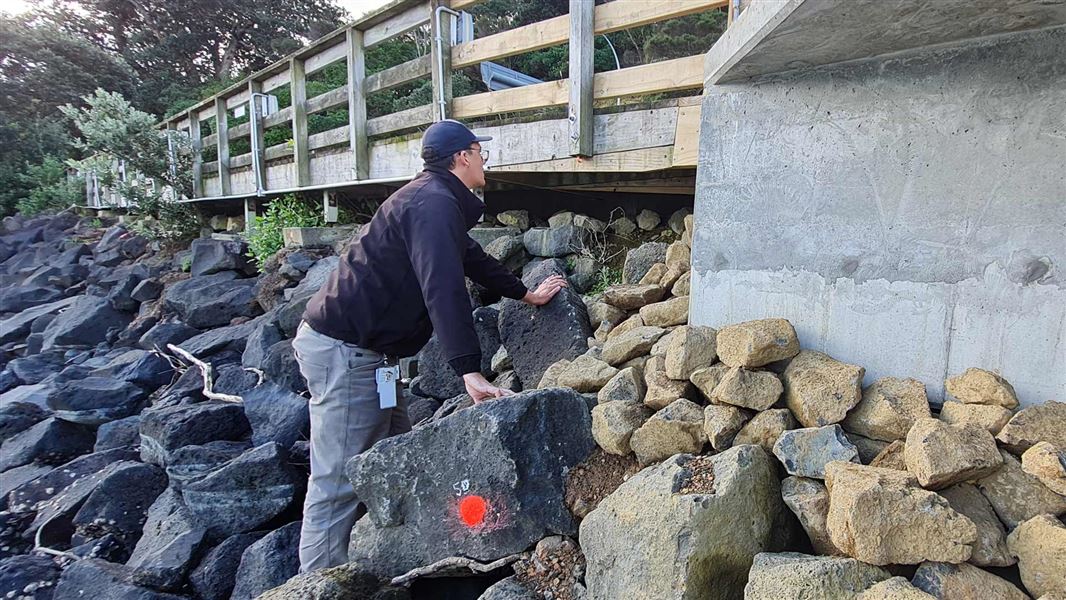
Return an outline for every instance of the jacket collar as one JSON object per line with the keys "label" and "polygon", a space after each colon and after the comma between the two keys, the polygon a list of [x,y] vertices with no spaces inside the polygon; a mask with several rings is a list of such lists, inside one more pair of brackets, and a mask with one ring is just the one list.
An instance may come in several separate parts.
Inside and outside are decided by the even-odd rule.
{"label": "jacket collar", "polygon": [[452,193],[458,201],[468,230],[476,225],[481,219],[485,206],[483,202],[474,194],[450,171],[443,167],[428,164],[424,166],[423,174],[434,178],[442,182]]}

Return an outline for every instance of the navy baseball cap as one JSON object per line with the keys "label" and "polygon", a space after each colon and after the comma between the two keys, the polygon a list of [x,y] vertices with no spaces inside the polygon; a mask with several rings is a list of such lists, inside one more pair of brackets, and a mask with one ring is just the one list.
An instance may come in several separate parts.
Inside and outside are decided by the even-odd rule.
{"label": "navy baseball cap", "polygon": [[421,158],[426,162],[436,162],[449,157],[455,153],[469,148],[472,143],[493,140],[491,136],[477,136],[461,122],[450,119],[446,119],[433,124],[425,132],[422,139],[422,145]]}

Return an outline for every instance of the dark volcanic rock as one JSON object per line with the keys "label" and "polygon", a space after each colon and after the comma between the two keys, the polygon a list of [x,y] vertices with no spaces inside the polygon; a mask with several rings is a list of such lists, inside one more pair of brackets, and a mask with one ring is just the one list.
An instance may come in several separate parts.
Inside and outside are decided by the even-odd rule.
{"label": "dark volcanic rock", "polygon": [[153,391],[170,382],[174,374],[173,366],[167,359],[157,353],[134,348],[114,358],[105,366],[91,372],[89,376],[110,377],[132,383],[148,391]]}
{"label": "dark volcanic rock", "polygon": [[[503,300],[499,320],[500,339],[512,359],[515,371],[524,389],[536,388],[548,366],[562,359],[572,360],[588,350],[587,341],[593,332],[583,300],[575,291],[568,287],[563,289],[547,304],[540,307],[531,306],[521,301],[510,299]],[[542,281],[552,275],[565,275],[565,267],[557,261],[544,261],[536,266],[522,281],[532,290]]]}
{"label": "dark volcanic rock", "polygon": [[167,308],[177,313],[187,325],[199,328],[210,328],[229,324],[233,318],[255,316],[258,310],[252,291],[255,279],[236,279],[236,274],[232,271],[223,271],[213,274],[190,278],[173,284],[164,291],[162,298]]}
{"label": "dark volcanic rock", "polygon": [[556,388],[523,393],[500,401],[486,402],[384,441],[349,461],[346,469],[358,497],[366,504],[369,513],[354,526],[349,556],[358,567],[379,576],[394,576],[449,556],[464,556],[487,562],[523,550],[548,534],[575,535],[576,522],[562,501],[568,471],[586,458],[595,445],[591,435],[591,421],[585,400],[573,390]]}
{"label": "dark volcanic rock", "polygon": [[63,352],[47,352],[10,360],[7,366],[7,370],[11,371],[22,384],[38,384],[61,370],[64,361]]}
{"label": "dark volcanic rock", "polygon": [[158,348],[164,351],[168,344],[179,344],[192,337],[201,334],[200,330],[189,326],[179,321],[159,322],[141,336],[136,344],[141,348],[148,350]]}
{"label": "dark volcanic rock", "polygon": [[75,303],[81,296],[64,298],[54,302],[30,308],[8,318],[0,320],[0,345],[24,339],[31,330],[33,323],[43,316],[53,314]]}
{"label": "dark volcanic rock", "polygon": [[158,299],[162,291],[163,287],[161,283],[155,279],[144,279],[133,289],[130,295],[133,300],[137,302],[145,302]]}
{"label": "dark volcanic rock", "polygon": [[37,478],[47,474],[52,471],[54,467],[37,463],[30,463],[25,465],[7,470],[0,474],[0,510],[6,509],[10,492]]}
{"label": "dark volcanic rock", "polygon": [[229,364],[219,367],[214,373],[213,392],[241,396],[256,386],[261,378],[258,374],[237,364]]}
{"label": "dark volcanic rock", "polygon": [[559,257],[578,252],[584,247],[587,230],[571,224],[556,227],[546,228],[532,228],[523,233],[523,242],[529,254],[540,257]]}
{"label": "dark volcanic rock", "polygon": [[245,346],[248,336],[259,323],[254,319],[245,323],[213,329],[190,338],[176,345],[200,358],[204,358],[212,354],[227,351],[241,353],[245,350]]}
{"label": "dark volcanic rock", "polygon": [[90,425],[96,425],[134,415],[141,410],[149,393],[132,383],[106,376],[102,377],[93,376],[63,383],[48,395],[48,406],[56,411],[56,416],[68,421]]}
{"label": "dark volcanic rock", "polygon": [[61,464],[77,456],[90,452],[95,441],[95,432],[87,427],[54,418],[48,418],[5,440],[0,448],[0,472],[34,461],[47,464]]}
{"label": "dark volcanic rock", "polygon": [[20,286],[7,287],[0,291],[0,312],[16,313],[32,307],[56,301],[65,295],[59,290],[51,287],[39,286]]}
{"label": "dark volcanic rock", "polygon": [[42,421],[51,415],[48,411],[34,404],[19,402],[13,402],[0,408],[0,443]]}
{"label": "dark volcanic rock", "polygon": [[[65,494],[65,490],[82,479],[92,477],[114,463],[135,459],[137,455],[126,449],[116,449],[108,451],[98,452],[79,457],[61,466],[54,468],[32,480],[13,489],[8,496],[8,510],[17,513],[30,513],[43,510],[57,498]],[[92,486],[81,486],[83,490],[87,487],[90,493]]]}
{"label": "dark volcanic rock", "polygon": [[139,584],[166,590],[175,590],[181,587],[205,541],[206,530],[198,523],[185,505],[180,493],[168,487],[156,500],[149,509],[142,535],[126,565],[134,568],[134,581]]}
{"label": "dark volcanic rock", "polygon": [[174,489],[181,490],[187,483],[201,479],[251,448],[250,442],[245,441],[216,441],[201,445],[184,446],[170,453],[166,470],[167,475]]}
{"label": "dark volcanic rock", "polygon": [[112,563],[99,559],[91,558],[76,562],[64,571],[55,590],[54,600],[188,600],[181,596],[151,590],[134,582],[135,570],[126,566]]}
{"label": "dark volcanic rock", "polygon": [[664,263],[666,258],[667,244],[663,242],[647,242],[627,253],[623,267],[622,282],[628,284],[635,284],[639,282],[655,263]]}
{"label": "dark volcanic rock", "polygon": [[143,280],[139,275],[129,274],[121,279],[111,287],[107,295],[107,299],[116,310],[131,312],[136,311],[140,303],[132,297],[133,292]]}
{"label": "dark volcanic rock", "polygon": [[229,270],[252,274],[255,270],[247,256],[247,247],[244,242],[232,240],[221,240],[206,238],[202,238],[193,241],[190,247],[191,253],[191,263],[190,272],[194,277],[216,273]]}
{"label": "dark volcanic rock", "polygon": [[301,523],[297,521],[289,524],[267,535],[247,548],[242,555],[231,600],[253,600],[262,593],[280,585],[296,574],[299,569],[298,547]]}
{"label": "dark volcanic rock", "polygon": [[167,477],[163,470],[155,466],[132,462],[115,470],[98,484],[74,517],[73,522],[78,536],[87,540],[103,537],[108,534],[114,535],[124,547],[131,550],[140,538],[149,507],[167,487]]}
{"label": "dark volcanic rock", "polygon": [[132,319],[131,315],[114,309],[106,298],[85,295],[80,297],[54,319],[44,331],[43,349],[47,350],[54,347],[73,346],[94,346],[106,340],[110,331],[120,332],[127,327]]}
{"label": "dark volcanic rock", "polygon": [[206,402],[146,410],[142,413],[140,427],[142,461],[165,467],[170,452],[184,446],[204,444],[215,440],[239,440],[250,432],[250,426],[242,408],[239,404],[217,401]]}
{"label": "dark volcanic rock", "polygon": [[293,502],[297,495],[300,478],[289,463],[287,449],[274,443],[268,443],[247,451],[201,479],[184,484],[181,492],[187,506],[200,523],[205,524],[213,538],[221,538],[255,529],[281,513]]}
{"label": "dark volcanic rock", "polygon": [[59,567],[52,558],[39,555],[23,555],[10,557],[0,562],[0,598],[26,600],[49,600],[53,598],[54,588],[59,579],[61,571]]}
{"label": "dark volcanic rock", "polygon": [[248,547],[262,538],[267,532],[254,532],[231,536],[209,551],[189,576],[190,584],[202,600],[228,600],[233,590],[237,571],[243,554]]}
{"label": "dark volcanic rock", "polygon": [[140,436],[139,431],[141,415],[134,415],[126,418],[102,424],[98,429],[94,451],[99,452],[116,448],[131,448],[140,445]]}
{"label": "dark volcanic rock", "polygon": [[263,317],[270,316],[271,318],[264,318],[252,328],[247,337],[247,341],[242,356],[242,364],[247,367],[263,369],[266,362],[268,353],[271,347],[285,339],[282,333],[273,320],[273,313],[268,313]]}
{"label": "dark volcanic rock", "polygon": [[[82,473],[71,469],[71,482],[61,491],[48,500],[37,505],[37,512],[26,533],[27,538],[36,535],[44,546],[49,547],[66,543],[70,538],[70,533],[73,529],[72,519],[79,507],[94,491],[102,481],[117,471],[126,467],[139,464],[132,461],[118,461],[106,465],[97,471],[90,473]],[[46,531],[37,531],[47,527]]]}
{"label": "dark volcanic rock", "polygon": [[[464,392],[465,388],[462,378],[456,374],[447,361],[442,347],[437,337],[433,336],[418,354],[421,391],[431,397],[441,400],[448,399]],[[494,308],[482,307],[473,311],[474,324],[481,349],[481,372],[490,380],[494,375],[491,368],[491,359],[500,347],[499,322],[499,312]]]}
{"label": "dark volcanic rock", "polygon": [[310,424],[309,408],[307,399],[270,382],[267,382],[243,394],[244,411],[252,430],[252,443],[257,446],[269,442],[275,442],[287,448],[299,439],[308,439]]}
{"label": "dark volcanic rock", "polygon": [[262,368],[267,379],[295,393],[300,393],[307,390],[306,381],[301,373],[293,351],[291,340],[283,340],[270,347],[265,358]]}

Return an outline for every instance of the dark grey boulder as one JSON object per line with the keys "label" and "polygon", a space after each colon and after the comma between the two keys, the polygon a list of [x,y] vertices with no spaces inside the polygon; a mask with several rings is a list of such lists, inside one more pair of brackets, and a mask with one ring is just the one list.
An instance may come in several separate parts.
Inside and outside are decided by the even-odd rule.
{"label": "dark grey boulder", "polygon": [[226,364],[214,371],[213,391],[219,393],[240,396],[255,387],[260,382],[260,375],[253,371],[245,368],[238,364]]}
{"label": "dark grey boulder", "polygon": [[147,517],[148,509],[167,487],[167,477],[163,470],[155,466],[129,461],[100,481],[73,518],[76,534],[74,542],[99,538],[109,534],[114,535],[126,549],[132,550],[139,539]]}
{"label": "dark grey boulder", "polygon": [[259,323],[254,319],[247,322],[235,325],[216,328],[190,338],[176,345],[202,359],[213,354],[225,351],[231,351],[239,353],[243,353],[248,336]]}
{"label": "dark grey boulder", "polygon": [[530,260],[531,256],[527,251],[523,239],[522,235],[497,238],[484,247],[486,253],[494,258],[514,273],[519,273],[524,265]]}
{"label": "dark grey boulder", "polygon": [[49,260],[49,265],[59,268],[67,266],[80,266],[80,260],[82,256],[91,256],[92,250],[87,244],[77,243],[60,252]]}
{"label": "dark grey boulder", "polygon": [[217,539],[253,530],[282,513],[297,497],[301,479],[288,461],[287,448],[271,442],[248,450],[202,478],[184,484],[181,491],[185,503],[200,523],[204,524],[213,538]]}
{"label": "dark grey boulder", "polygon": [[[285,339],[281,331],[272,318],[263,318],[251,330],[247,337],[245,348],[242,355],[242,364],[247,367],[262,369],[266,361],[269,350],[272,346]],[[273,317],[273,313],[268,313],[263,317]]]}
{"label": "dark grey boulder", "polygon": [[154,315],[143,316],[139,314],[138,317],[133,320],[128,327],[119,334],[113,345],[118,348],[136,347],[139,339],[156,325],[160,319]]}
{"label": "dark grey boulder", "polygon": [[158,299],[162,291],[163,287],[161,283],[156,279],[144,279],[132,290],[130,297],[137,302],[146,302]]}
{"label": "dark grey boulder", "polygon": [[137,344],[140,348],[148,350],[156,349],[165,350],[168,344],[179,344],[202,332],[198,329],[191,327],[179,321],[171,321],[169,322],[159,322],[146,332],[138,339]]}
{"label": "dark grey boulder", "polygon": [[515,576],[510,576],[496,583],[486,590],[477,600],[540,600],[544,597],[540,594],[531,590],[517,580]]}
{"label": "dark grey boulder", "polygon": [[56,412],[56,417],[68,421],[90,425],[98,425],[106,422],[129,417],[141,411],[149,393],[133,383],[110,377],[89,376],[83,379],[73,380],[60,385],[48,395],[48,406]]}
{"label": "dark grey boulder", "polygon": [[285,290],[286,302],[277,308],[277,325],[288,339],[294,337],[307,303],[337,267],[340,258],[332,256],[318,260],[308,271],[306,275],[295,288]]}
{"label": "dark grey boulder", "polygon": [[[50,285],[49,280],[51,277],[59,274],[60,269],[49,264],[39,267],[27,276],[18,287],[60,287],[58,286]],[[4,300],[0,300],[1,305]]]}
{"label": "dark grey boulder", "polygon": [[88,427],[50,417],[5,440],[0,448],[0,472],[35,461],[46,464],[61,464],[77,456],[91,452],[95,439],[95,432]]}
{"label": "dark grey boulder", "polygon": [[234,588],[237,571],[243,554],[248,547],[261,539],[268,532],[253,532],[231,536],[207,553],[196,568],[190,573],[189,578],[192,587],[201,600],[228,600]]}
{"label": "dark grey boulder", "polygon": [[50,557],[39,555],[21,555],[10,557],[0,561],[0,598],[24,600],[52,600],[55,586],[60,577],[61,570],[58,564]]}
{"label": "dark grey boulder", "polygon": [[[580,295],[574,290],[568,287],[563,289],[547,304],[538,308],[517,300],[507,299],[502,301],[499,320],[500,339],[512,359],[515,371],[524,389],[536,387],[549,366],[560,360],[572,360],[588,350],[587,340],[593,333],[585,305]],[[558,261],[544,261],[536,266],[522,281],[532,290],[542,281],[552,275],[565,275],[565,266]]]}
{"label": "dark grey boulder", "polygon": [[0,408],[16,403],[23,403],[32,404],[50,412],[50,410],[47,405],[47,399],[48,395],[55,386],[50,383],[40,383],[42,384],[24,385],[20,385],[9,390],[0,395]]}
{"label": "dark grey boulder", "polygon": [[[116,449],[81,456],[58,467],[50,467],[48,471],[13,489],[8,495],[8,510],[15,513],[30,514],[45,509],[48,505],[55,504],[55,499],[63,495],[66,489],[83,478],[91,477],[113,464],[123,461],[130,461],[136,458],[135,454],[127,449]],[[91,490],[91,486],[81,486],[82,488]]]}
{"label": "dark grey boulder", "polygon": [[[453,397],[464,392],[465,388],[463,380],[451,367],[447,361],[444,351],[437,337],[433,336],[419,354],[420,390],[429,396],[441,400]],[[495,308],[484,307],[473,310],[473,319],[481,350],[481,363],[480,368],[483,375],[490,379],[496,375],[492,372],[491,359],[500,347],[499,323],[499,313]]]}
{"label": "dark grey boulder", "polygon": [[145,410],[141,416],[140,430],[141,444],[140,452],[143,462],[165,466],[170,452],[184,446],[204,444],[215,440],[238,440],[250,433],[250,425],[240,404],[218,401],[206,401],[197,403]]}
{"label": "dark grey boulder", "polygon": [[215,441],[200,445],[191,445],[182,447],[170,453],[166,467],[166,472],[173,488],[180,491],[185,484],[202,479],[251,448],[250,442],[244,441]]}
{"label": "dark grey boulder", "polygon": [[46,315],[51,315],[75,303],[81,296],[73,296],[24,310],[15,315],[0,320],[0,345],[24,339],[31,329],[35,321]]}
{"label": "dark grey boulder", "polygon": [[577,293],[584,293],[594,286],[599,277],[602,266],[599,262],[592,258],[577,256],[567,261],[570,266],[570,273],[567,280]]}
{"label": "dark grey boulder", "polygon": [[52,471],[54,467],[37,463],[29,463],[0,473],[0,510],[6,509],[10,492]]}
{"label": "dark grey boulder", "polygon": [[187,325],[198,328],[211,328],[229,324],[234,318],[256,316],[259,307],[254,301],[252,289],[255,283],[255,279],[237,279],[234,271],[223,271],[218,273],[190,278],[173,284],[164,291],[162,298],[166,307],[177,314]]}
{"label": "dark grey boulder", "polygon": [[572,224],[567,224],[558,227],[544,228],[532,228],[523,233],[523,242],[528,253],[534,256],[545,257],[559,257],[577,252],[584,248],[587,230]]}
{"label": "dark grey boulder", "polygon": [[140,437],[139,430],[141,418],[139,414],[102,424],[98,427],[94,453],[117,448],[134,448],[140,444]]}
{"label": "dark grey boulder", "polygon": [[23,384],[23,382],[10,370],[5,368],[4,370],[0,371],[0,394],[4,393]]}
{"label": "dark grey boulder", "polygon": [[[353,565],[345,564],[334,567],[297,575],[280,586],[270,590],[259,596],[258,600],[286,600],[297,598],[304,600],[410,600],[411,594],[405,587],[385,587],[387,583],[372,575],[363,572]],[[435,598],[474,598],[470,595],[451,594],[437,585],[432,587]]]}
{"label": "dark grey boulder", "polygon": [[96,490],[100,483],[118,470],[139,464],[133,461],[118,461],[105,465],[95,472],[87,473],[71,470],[72,474],[81,476],[72,477],[70,483],[60,492],[47,501],[38,503],[34,518],[24,535],[28,539],[39,539],[45,547],[66,546],[70,542],[73,529],[72,519],[83,502]]}
{"label": "dark grey boulder", "polygon": [[129,567],[94,558],[77,561],[63,572],[52,600],[188,600],[182,596],[155,591],[135,582],[135,570]]}
{"label": "dark grey boulder", "polygon": [[664,263],[668,245],[664,242],[647,242],[627,253],[623,267],[622,282],[628,284],[637,284],[655,263]]}
{"label": "dark grey boulder", "polygon": [[575,535],[577,523],[562,501],[568,471],[588,457],[595,445],[591,435],[591,420],[585,400],[571,389],[555,388],[529,392],[465,409],[407,433],[383,440],[348,462],[347,473],[358,496],[366,505],[369,513],[355,524],[348,556],[358,567],[378,576],[391,577],[450,556],[464,556],[487,562],[524,550],[549,534]]}
{"label": "dark grey boulder", "polygon": [[121,246],[122,241],[129,233],[127,229],[121,225],[115,225],[106,229],[104,233],[97,242],[93,250],[94,255],[100,252],[118,248]]}
{"label": "dark grey boulder", "polygon": [[282,584],[297,573],[299,569],[298,549],[301,524],[298,520],[272,532],[248,547],[243,554],[237,572],[231,600],[253,600],[261,594]]}
{"label": "dark grey boulder", "polygon": [[269,348],[262,367],[266,379],[295,393],[307,392],[307,385],[294,354],[291,340],[282,340]]}
{"label": "dark grey boulder", "polygon": [[43,349],[68,346],[94,346],[106,340],[110,331],[118,332],[126,328],[132,319],[131,315],[113,308],[106,298],[85,295],[80,297],[68,308],[59,314],[55,320],[51,322],[44,332]]}
{"label": "dark grey boulder", "polygon": [[35,384],[40,383],[63,368],[64,357],[62,352],[46,352],[11,360],[5,368],[14,374],[22,384]]}
{"label": "dark grey boulder", "polygon": [[247,246],[244,242],[233,240],[222,240],[206,238],[202,238],[193,241],[190,247],[191,253],[191,261],[190,272],[194,277],[216,273],[223,271],[238,271],[250,274],[255,272],[254,266],[250,263],[247,253]]}
{"label": "dark grey boulder", "polygon": [[12,286],[0,291],[0,312],[16,313],[32,307],[56,301],[64,296],[62,291],[52,287],[30,285],[28,286]]}
{"label": "dark grey boulder", "polygon": [[116,310],[131,312],[138,310],[140,302],[132,298],[133,292],[143,279],[137,275],[129,274],[121,279],[113,285],[108,292],[107,299]]}
{"label": "dark grey boulder", "polygon": [[153,391],[166,384],[170,383],[175,373],[172,364],[161,354],[140,349],[132,349],[114,358],[105,366],[91,372],[89,376],[104,377],[111,377],[115,379],[132,383],[148,391]]}
{"label": "dark grey boulder", "polygon": [[408,414],[411,425],[415,426],[429,419],[441,406],[442,402],[432,398],[419,398],[415,397],[410,400],[408,406]]}
{"label": "dark grey boulder", "polygon": [[176,590],[181,587],[205,543],[206,531],[195,519],[184,503],[180,493],[168,487],[155,501],[149,509],[142,535],[126,565],[134,569],[133,581],[139,584],[170,591]]}
{"label": "dark grey boulder", "polygon": [[50,416],[50,412],[34,404],[19,402],[13,402],[0,408],[0,443],[42,421]]}
{"label": "dark grey boulder", "polygon": [[149,240],[145,237],[140,235],[133,235],[123,240],[120,246],[120,250],[123,255],[128,258],[137,258],[143,255],[148,249]]}
{"label": "dark grey boulder", "polygon": [[300,439],[308,439],[310,426],[308,399],[269,381],[243,393],[244,411],[252,430],[252,444],[258,446],[271,441],[287,448]]}

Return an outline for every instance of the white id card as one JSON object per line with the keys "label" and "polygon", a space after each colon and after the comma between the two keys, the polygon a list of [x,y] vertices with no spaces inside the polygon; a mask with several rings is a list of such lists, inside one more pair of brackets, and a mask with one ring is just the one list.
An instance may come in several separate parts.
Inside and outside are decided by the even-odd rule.
{"label": "white id card", "polygon": [[375,373],[380,409],[386,409],[396,407],[397,403],[397,387],[399,376],[399,367],[394,365],[378,368]]}

